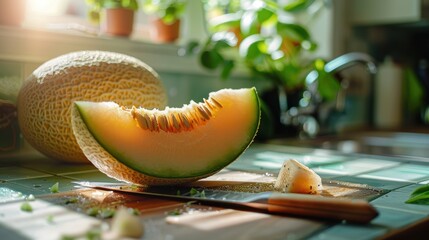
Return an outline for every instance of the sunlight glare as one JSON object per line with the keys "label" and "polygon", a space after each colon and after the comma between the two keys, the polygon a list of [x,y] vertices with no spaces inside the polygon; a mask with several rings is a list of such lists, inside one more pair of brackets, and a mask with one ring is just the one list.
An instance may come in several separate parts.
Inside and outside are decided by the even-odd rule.
{"label": "sunlight glare", "polygon": [[34,15],[53,16],[57,16],[63,14],[66,10],[68,6],[69,2],[69,0],[30,0],[32,1],[27,1],[27,10],[26,10],[29,15]]}

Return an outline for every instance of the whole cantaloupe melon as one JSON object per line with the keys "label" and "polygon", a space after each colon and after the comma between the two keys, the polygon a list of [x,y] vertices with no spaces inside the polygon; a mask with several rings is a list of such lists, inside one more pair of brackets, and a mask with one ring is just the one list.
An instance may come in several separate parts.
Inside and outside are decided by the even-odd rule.
{"label": "whole cantaloupe melon", "polygon": [[35,70],[26,80],[20,90],[18,98],[18,120],[24,138],[37,150],[49,157],[68,162],[87,162],[87,159],[78,145],[72,131],[70,119],[71,108],[74,101],[114,101],[124,106],[143,106],[150,109],[155,108],[163,109],[167,102],[166,92],[156,72],[143,62],[135,58],[118,53],[98,51],[79,51],[60,56],[45,63]]}

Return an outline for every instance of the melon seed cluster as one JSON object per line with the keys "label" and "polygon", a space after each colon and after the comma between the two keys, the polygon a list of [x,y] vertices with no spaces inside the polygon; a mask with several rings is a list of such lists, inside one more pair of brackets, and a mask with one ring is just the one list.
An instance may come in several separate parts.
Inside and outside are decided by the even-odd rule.
{"label": "melon seed cluster", "polygon": [[211,97],[207,101],[204,97],[204,101],[200,103],[196,103],[192,100],[189,105],[185,105],[181,108],[167,108],[163,110],[154,109],[152,110],[141,108],[132,107],[131,114],[133,118],[142,129],[153,131],[178,132],[191,130],[198,126],[205,124],[208,120],[214,116],[214,113],[223,107],[217,100]]}

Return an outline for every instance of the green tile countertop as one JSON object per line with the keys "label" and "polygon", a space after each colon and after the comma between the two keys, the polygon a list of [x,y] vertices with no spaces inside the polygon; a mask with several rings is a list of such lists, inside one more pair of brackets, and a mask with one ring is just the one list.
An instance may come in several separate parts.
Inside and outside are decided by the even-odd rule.
{"label": "green tile countertop", "polygon": [[[417,162],[404,158],[383,157],[379,156],[342,154],[333,151],[262,144],[255,143],[236,161],[227,168],[234,170],[243,170],[252,172],[276,175],[284,160],[292,158],[297,160],[312,168],[326,180],[332,180],[363,184],[379,189],[386,193],[371,201],[373,205],[381,214],[368,225],[356,225],[348,223],[333,224],[322,231],[315,232],[310,239],[378,239],[390,231],[404,228],[429,217],[429,205],[406,204],[405,201],[416,187],[429,182],[429,162]],[[77,189],[73,181],[106,181],[117,182],[98,171],[92,164],[59,164],[53,161],[44,160],[27,162],[23,161],[15,162],[2,161],[0,167],[0,220],[8,216],[8,210],[12,205],[17,208],[16,204],[31,194],[35,196],[50,194],[52,186],[58,182],[61,193]],[[0,234],[7,236],[7,230],[0,227]],[[84,217],[85,221],[95,221],[89,217]],[[74,213],[68,212],[72,218]]]}
{"label": "green tile countertop", "polygon": [[79,181],[101,181],[118,182],[115,180],[108,177],[97,169],[90,163],[84,164],[74,164],[60,163],[47,159],[33,159],[27,162],[23,161],[15,162],[17,161],[12,161],[8,164],[4,160],[0,166],[0,190],[4,190],[4,195],[0,193],[0,202],[3,202],[11,200],[11,195],[6,192],[10,190],[20,194],[16,194],[18,199],[23,195],[27,195],[31,194],[35,195],[50,194],[51,192],[50,188],[55,184],[58,183],[60,192],[75,190],[77,185],[72,182]]}

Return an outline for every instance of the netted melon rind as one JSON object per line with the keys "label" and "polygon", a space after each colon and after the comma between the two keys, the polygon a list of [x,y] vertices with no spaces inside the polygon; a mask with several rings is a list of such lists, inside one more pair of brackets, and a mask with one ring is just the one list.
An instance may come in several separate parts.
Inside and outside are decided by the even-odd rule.
{"label": "netted melon rind", "polygon": [[73,106],[71,114],[72,128],[77,141],[83,152],[86,156],[93,164],[96,167],[102,172],[108,176],[117,180],[142,185],[170,185],[191,182],[207,177],[216,173],[217,171],[205,175],[187,178],[160,178],[147,175],[136,171],[123,164],[102,147],[92,135],[83,121],[76,106]]}
{"label": "netted melon rind", "polygon": [[18,98],[18,117],[21,130],[24,137],[34,148],[49,157],[69,162],[88,162],[78,145],[73,135],[70,120],[70,112],[73,102],[78,100],[99,101],[114,101],[121,105],[129,107],[134,105],[149,108],[164,108],[167,103],[167,96],[164,88],[156,72],[146,64],[135,58],[125,55],[116,53],[99,51],[81,51],[67,54],[51,60],[43,64],[28,77],[21,88]]}

